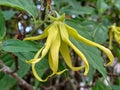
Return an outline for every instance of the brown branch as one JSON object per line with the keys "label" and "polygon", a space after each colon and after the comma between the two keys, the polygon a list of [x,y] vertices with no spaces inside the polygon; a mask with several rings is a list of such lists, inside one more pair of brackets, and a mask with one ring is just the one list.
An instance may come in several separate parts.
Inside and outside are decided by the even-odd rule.
{"label": "brown branch", "polygon": [[120,77],[120,74],[119,74],[107,73],[108,76],[113,77]]}
{"label": "brown branch", "polygon": [[2,66],[2,69],[1,67],[0,72],[6,73],[7,74],[13,78],[14,78],[18,81],[19,85],[25,88],[25,90],[34,90],[33,87],[20,77],[19,77],[17,73],[12,73],[12,70],[1,61],[3,60],[0,60],[0,66]]}

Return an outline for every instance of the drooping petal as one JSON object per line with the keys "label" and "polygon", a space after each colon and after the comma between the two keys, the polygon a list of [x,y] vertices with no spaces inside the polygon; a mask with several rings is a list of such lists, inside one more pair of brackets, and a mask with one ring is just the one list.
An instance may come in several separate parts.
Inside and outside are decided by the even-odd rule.
{"label": "drooping petal", "polygon": [[36,54],[33,59],[32,59],[28,61],[25,62],[30,63],[32,61],[38,61],[36,60],[40,57],[39,56],[42,51],[44,47],[42,47]]}
{"label": "drooping petal", "polygon": [[54,60],[52,58],[51,53],[49,53],[49,63],[50,67],[52,70],[53,71],[51,75],[48,76],[51,77],[56,74],[61,74],[66,71],[68,70],[66,69],[65,69],[59,72],[57,72],[58,68],[57,64],[56,62],[56,66]]}
{"label": "drooping petal", "polygon": [[[49,53],[51,57],[51,59],[49,61],[50,64],[51,62],[50,67],[54,73],[57,73],[58,69],[58,64],[59,50],[61,41],[60,38],[59,32],[58,32],[54,41],[53,42],[50,49]],[[58,31],[58,29],[56,30]]]}
{"label": "drooping petal", "polygon": [[51,45],[54,40],[55,36],[56,38],[57,33],[56,26],[53,25],[48,31],[48,37],[47,38],[46,45],[45,45],[43,50],[42,50],[40,58],[36,59],[34,59],[27,62],[31,63],[36,63],[43,59],[48,52],[48,50],[49,50]]}
{"label": "drooping petal", "polygon": [[49,56],[49,60],[50,68],[51,68],[53,72],[53,76],[55,74],[61,74],[65,71],[67,70],[65,69],[61,71],[57,72],[58,70],[59,59],[58,61],[59,57],[59,49],[61,44],[61,40],[58,28],[56,29],[58,32],[56,38],[53,42],[50,49]]}
{"label": "drooping petal", "polygon": [[70,35],[78,40],[79,40],[89,45],[98,47],[100,49],[107,55],[110,61],[110,62],[105,65],[108,66],[112,64],[114,59],[114,57],[111,51],[103,46],[94,42],[87,39],[78,34],[78,32],[73,28],[65,24],[65,26],[67,30]]}
{"label": "drooping petal", "polygon": [[[32,70],[34,75],[38,80],[43,82],[47,81],[48,78],[51,77],[56,74],[60,74],[64,72],[65,71],[67,70],[65,69],[59,72],[57,72],[58,70],[58,61],[59,53],[60,43],[61,45],[60,36],[58,32],[56,36],[56,37],[52,43],[49,53],[49,63],[50,67],[52,70],[53,71],[52,74],[51,74],[45,79],[44,80],[40,77],[35,69],[35,63],[32,63]],[[39,51],[35,56],[35,60],[37,58],[40,51],[39,49]],[[58,31],[58,30],[57,29],[57,31]]]}
{"label": "drooping petal", "polygon": [[61,37],[63,41],[69,45],[78,55],[84,62],[85,66],[85,70],[84,75],[88,75],[87,74],[89,70],[89,67],[88,62],[86,58],[83,53],[72,44],[70,40],[69,41],[68,33],[63,23],[60,23],[59,25]]}
{"label": "drooping petal", "polygon": [[33,75],[34,75],[36,79],[42,82],[43,82],[47,81],[49,77],[50,77],[52,76],[48,76],[46,79],[42,79],[38,74],[35,68],[36,63],[32,63],[32,69]]}
{"label": "drooping petal", "polygon": [[116,27],[117,31],[120,32],[120,27]]}
{"label": "drooping petal", "polygon": [[77,71],[82,69],[86,67],[85,66],[75,67],[73,67],[72,62],[72,60],[70,56],[70,52],[68,46],[68,45],[63,42],[62,41],[60,48],[60,52],[66,63],[72,70]]}
{"label": "drooping petal", "polygon": [[[32,63],[32,70],[33,74],[37,80],[42,81],[40,82],[45,82],[46,81],[51,77],[56,74],[54,73],[53,73],[44,79],[41,78],[38,74],[35,68],[36,63]],[[65,68],[63,71],[56,73],[59,74],[60,74],[64,72],[65,71],[67,70]]]}
{"label": "drooping petal", "polygon": [[[120,27],[118,27],[114,25],[113,25],[111,29],[112,29],[112,32],[111,32],[114,36],[114,38],[119,45],[120,43]],[[114,28],[114,32],[113,30]]]}
{"label": "drooping petal", "polygon": [[34,57],[34,59],[37,59],[44,48],[44,45],[36,54]]}
{"label": "drooping petal", "polygon": [[112,45],[113,33],[111,30],[109,33],[109,49],[112,49]]}
{"label": "drooping petal", "polygon": [[120,33],[116,33],[115,31],[114,36],[114,38],[119,45],[120,43]]}

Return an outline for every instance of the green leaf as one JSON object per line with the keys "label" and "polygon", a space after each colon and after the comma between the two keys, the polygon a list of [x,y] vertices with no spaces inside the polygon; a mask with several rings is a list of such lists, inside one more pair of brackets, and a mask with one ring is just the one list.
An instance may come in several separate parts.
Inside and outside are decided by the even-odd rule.
{"label": "green leaf", "polygon": [[78,18],[74,19],[68,19],[67,18],[66,23],[75,28],[79,31],[81,35],[87,38],[89,38],[89,37],[94,41],[101,44],[105,43],[106,39],[107,41],[108,35],[108,30],[106,26],[101,23],[98,23],[94,21],[86,20],[82,21]]}
{"label": "green leaf", "polygon": [[[98,80],[95,85],[96,86],[93,86],[92,90],[108,90],[105,84],[100,80]],[[115,90],[117,90],[116,88]]]}
{"label": "green leaf", "polygon": [[0,41],[3,39],[6,33],[6,32],[5,19],[2,13],[1,12],[0,10]]}
{"label": "green leaf", "polygon": [[6,11],[1,11],[3,14],[5,18],[5,20],[9,20],[15,15],[16,11],[10,10],[4,10]]}
{"label": "green leaf", "polygon": [[113,2],[115,6],[119,9],[120,7],[120,0],[114,0]]}
{"label": "green leaf", "polygon": [[[48,60],[49,59],[45,58],[44,59],[37,63],[35,67],[36,70],[39,76],[42,77],[45,72],[48,68],[49,67]],[[47,75],[47,74],[46,73],[46,75]]]}
{"label": "green leaf", "polygon": [[[36,64],[35,68],[39,76],[42,77],[45,72],[48,68],[49,66],[47,56],[46,57]],[[22,52],[18,53],[19,52],[15,53],[17,56],[21,58],[21,61],[22,59],[25,63],[25,61],[33,59],[33,58],[36,53],[28,52],[20,53]],[[26,57],[27,57],[27,58],[26,59]]]}
{"label": "green leaf", "polygon": [[[8,90],[12,87],[17,83],[16,79],[13,78],[6,74],[0,73],[0,90]],[[19,70],[17,72],[18,76],[22,77],[26,75],[27,74],[30,67],[30,65],[29,65],[24,62],[22,61],[24,60],[21,60],[20,56],[18,61],[19,65]],[[13,70],[15,66],[14,63],[14,58],[9,54],[7,54],[2,57],[3,62]],[[27,58],[30,56],[25,56]]]}
{"label": "green leaf", "polygon": [[107,4],[106,4],[104,0],[97,0],[97,8],[100,13],[104,13],[106,9],[107,10],[109,8]]}
{"label": "green leaf", "polygon": [[[0,72],[0,81],[1,87],[0,85],[0,90],[7,90],[16,83],[16,80],[15,80],[8,75],[5,74]],[[12,57],[8,54],[5,55],[1,58],[6,65],[8,66],[12,66],[13,62],[13,57]]]}
{"label": "green leaf", "polygon": [[86,28],[89,32],[89,33],[95,42],[102,44],[105,43],[106,39],[107,41],[108,35],[108,30],[106,26],[101,23],[97,23],[93,21],[91,21],[85,20],[87,21],[83,21],[81,24],[85,27],[86,27]]}
{"label": "green leaf", "polygon": [[33,58],[35,54],[35,52],[15,52],[14,54],[20,58],[20,60],[23,60],[21,61],[26,62],[26,60],[29,60]]}
{"label": "green leaf", "polygon": [[114,54],[117,56],[119,63],[120,61],[120,48],[116,47],[118,46],[113,43],[113,50]]}
{"label": "green leaf", "polygon": [[92,81],[94,77],[95,67],[94,69],[91,65],[90,68],[88,75],[88,83],[92,83],[90,82]]}
{"label": "green leaf", "polygon": [[33,0],[0,0],[0,5],[5,6],[11,7],[19,10],[23,10],[27,12],[34,17],[34,20],[38,15],[38,13],[36,7],[33,2]]}
{"label": "green leaf", "polygon": [[80,34],[85,37],[88,38],[90,37],[89,30],[87,30],[85,26],[79,23],[81,23],[81,20],[77,18],[78,19],[66,19],[66,21],[65,22],[69,25],[76,29],[77,30],[79,30]]}
{"label": "green leaf", "polygon": [[7,40],[3,42],[2,43],[1,49],[5,51],[12,52],[24,52],[37,51],[39,47],[38,44],[33,43],[35,42],[29,41],[23,41],[15,39],[9,39],[11,40]]}
{"label": "green leaf", "polygon": [[112,89],[115,90],[120,90],[120,86],[118,85],[112,85]]}
{"label": "green leaf", "polygon": [[[79,9],[73,9],[75,8],[71,9],[66,8],[68,9],[64,8],[62,8],[61,12],[64,13],[75,15],[82,15],[89,14],[87,15],[92,14],[95,12],[95,9],[91,7],[85,6],[87,7],[81,7],[83,6],[79,7]],[[88,10],[88,8],[89,8],[89,9]]]}

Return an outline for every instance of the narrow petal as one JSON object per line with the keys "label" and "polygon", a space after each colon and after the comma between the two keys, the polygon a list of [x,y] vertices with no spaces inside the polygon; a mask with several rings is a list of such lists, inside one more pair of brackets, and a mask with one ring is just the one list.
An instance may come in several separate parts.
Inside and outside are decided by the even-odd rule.
{"label": "narrow petal", "polygon": [[53,66],[54,68],[53,64],[54,66],[53,62],[54,62],[52,59],[50,51],[48,57],[49,61],[49,65],[54,74],[56,73],[56,70],[54,70]]}
{"label": "narrow petal", "polygon": [[39,56],[41,53],[44,47],[42,47],[37,53],[34,57],[34,58],[28,61],[25,62],[29,63],[34,62],[34,61],[38,61]]}
{"label": "narrow petal", "polygon": [[65,24],[65,26],[69,34],[73,37],[89,45],[98,47],[100,49],[107,55],[110,61],[110,62],[105,65],[108,66],[112,64],[114,59],[114,57],[111,51],[103,46],[94,42],[87,39],[78,34],[78,32],[73,28]]}
{"label": "narrow petal", "polygon": [[77,48],[72,44],[70,40],[66,40],[65,42],[76,52],[81,59],[81,61],[82,59],[85,65],[84,68],[85,66],[85,70],[84,75],[88,75],[87,74],[89,70],[89,65],[87,60],[83,53]]}
{"label": "narrow petal", "polygon": [[61,71],[57,72],[58,68],[57,63],[56,66],[53,59],[52,61],[52,57],[50,53],[49,54],[49,63],[50,67],[52,70],[53,71],[51,75],[48,76],[50,77],[56,74],[60,75],[61,74],[66,71],[68,70],[66,69],[65,69]]}
{"label": "narrow petal", "polygon": [[[32,70],[33,74],[37,80],[42,81],[40,82],[45,82],[46,81],[56,73],[53,73],[44,79],[41,78],[38,74],[35,68],[35,65],[37,64],[33,63],[32,66]],[[66,69],[64,70],[57,74],[61,74],[61,72],[64,73],[62,72],[66,71]]]}
{"label": "narrow petal", "polygon": [[120,32],[120,27],[116,27],[117,31]]}
{"label": "narrow petal", "polygon": [[43,79],[40,77],[35,69],[35,65],[37,64],[33,63],[32,64],[32,68],[33,74],[35,77],[37,79],[42,82],[43,82],[47,81],[49,77],[52,77],[50,76],[49,76],[45,79]]}
{"label": "narrow petal", "polygon": [[61,74],[67,70],[68,69],[65,69],[59,72],[57,72],[58,70],[59,59],[58,61],[59,57],[59,49],[61,44],[61,40],[58,28],[57,29],[58,33],[55,40],[53,42],[50,49],[49,56],[49,61],[50,67],[52,70],[54,74],[52,75],[57,74]]}
{"label": "narrow petal", "polygon": [[109,49],[112,49],[112,45],[113,33],[112,31],[109,31]]}
{"label": "narrow petal", "polygon": [[66,63],[72,70],[77,71],[82,69],[86,67],[85,66],[75,67],[72,66],[72,60],[70,56],[70,52],[68,46],[68,45],[63,42],[61,43],[60,52]]}
{"label": "narrow petal", "polygon": [[44,32],[43,34],[36,36],[35,36],[24,38],[24,40],[39,40],[43,39],[47,37],[47,32]]}
{"label": "narrow petal", "polygon": [[114,33],[114,38],[116,41],[116,42],[120,44],[120,34],[118,33]]}
{"label": "narrow petal", "polygon": [[31,60],[31,61],[28,62],[30,63],[36,63],[43,59],[48,52],[48,50],[49,50],[51,45],[54,40],[54,39],[57,34],[56,26],[52,26],[49,30],[48,33],[47,42],[46,40],[46,45],[45,45],[43,50],[42,50],[40,58]]}
{"label": "narrow petal", "polygon": [[50,25],[46,28],[42,34],[37,36],[24,38],[24,40],[39,40],[47,37],[48,33],[48,31],[51,27],[52,29],[52,24]]}
{"label": "narrow petal", "polygon": [[[50,64],[51,62],[50,67],[53,71],[54,72],[56,73],[58,69],[58,64],[59,50],[61,41],[60,38],[59,31],[56,36],[56,38],[53,42],[51,46],[50,50],[49,54],[50,52],[51,60],[49,62]],[[58,30],[57,29],[57,31],[58,31]]]}
{"label": "narrow petal", "polygon": [[80,58],[81,56],[81,58],[84,62],[85,66],[85,70],[84,75],[88,75],[87,74],[89,70],[89,67],[88,62],[86,58],[82,52],[73,45],[69,39],[67,30],[66,29],[63,23],[61,23],[59,24],[61,36],[63,41],[69,45],[78,55]]}
{"label": "narrow petal", "polygon": [[52,59],[51,55],[49,53],[49,63],[52,70],[53,71],[52,74],[50,74],[47,78],[43,79],[40,77],[35,69],[35,67],[36,63],[32,63],[32,68],[33,74],[36,78],[37,79],[42,82],[45,82],[46,81],[51,77],[56,74],[60,74],[64,72],[65,71],[67,70],[65,69],[59,72],[56,72],[56,68],[54,71],[54,66],[51,65],[54,65]]}

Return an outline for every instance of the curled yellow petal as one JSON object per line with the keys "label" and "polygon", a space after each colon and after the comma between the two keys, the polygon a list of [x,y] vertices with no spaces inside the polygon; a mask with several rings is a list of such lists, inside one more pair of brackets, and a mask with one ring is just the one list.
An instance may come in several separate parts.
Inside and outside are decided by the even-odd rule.
{"label": "curled yellow petal", "polygon": [[70,56],[70,52],[68,47],[67,44],[66,44],[63,42],[61,43],[60,52],[66,63],[72,70],[77,71],[82,69],[86,67],[85,66],[75,67],[72,66],[72,60]]}
{"label": "curled yellow petal", "polygon": [[[49,53],[49,63],[50,67],[52,70],[53,71],[52,74],[51,74],[45,79],[44,80],[40,77],[35,69],[35,63],[32,63],[32,70],[35,77],[40,81],[45,82],[47,80],[48,80],[49,77],[51,77],[56,74],[60,74],[64,72],[65,71],[67,70],[65,69],[59,72],[57,72],[58,70],[58,61],[59,53],[60,43],[61,45],[60,41],[60,37],[59,32],[56,36],[56,38],[52,43]],[[38,55],[36,54],[35,58],[37,58]],[[58,31],[58,30],[57,29],[57,31]]]}
{"label": "curled yellow petal", "polygon": [[67,72],[67,69],[63,69],[62,71],[57,72],[58,68],[57,62],[56,64],[54,61],[53,59],[52,61],[52,58],[49,52],[49,63],[50,67],[52,70],[53,71],[51,75],[48,76],[50,77],[56,74],[60,75],[61,74],[65,72],[66,70]]}
{"label": "curled yellow petal", "polygon": [[34,59],[27,62],[31,63],[36,63],[43,59],[48,52],[48,50],[49,50],[51,45],[54,40],[55,36],[56,38],[57,33],[56,26],[52,26],[49,30],[48,32],[48,36],[46,42],[46,43],[43,50],[42,50],[40,58],[36,59]]}
{"label": "curled yellow petal", "polygon": [[49,75],[46,79],[42,79],[38,74],[35,68],[36,63],[32,63],[32,68],[33,74],[36,78],[37,79],[42,82],[43,82],[47,81],[49,77],[53,76],[53,74]]}
{"label": "curled yellow petal", "polygon": [[110,62],[105,65],[108,66],[112,64],[114,59],[114,57],[111,51],[103,46],[94,42],[87,39],[78,34],[78,32],[73,28],[65,24],[67,30],[70,35],[78,40],[79,40],[89,45],[98,47],[100,49],[107,55],[110,61]]}
{"label": "curled yellow petal", "polygon": [[32,59],[28,61],[25,62],[30,63],[34,61],[38,61],[39,56],[44,48],[43,46],[36,54],[33,59]]}
{"label": "curled yellow petal", "polygon": [[78,55],[84,62],[85,66],[85,70],[84,75],[88,75],[87,74],[89,70],[89,67],[88,62],[86,58],[82,52],[73,45],[69,39],[67,30],[66,29],[63,23],[62,23],[59,25],[60,29],[61,36],[63,41],[69,45]]}

